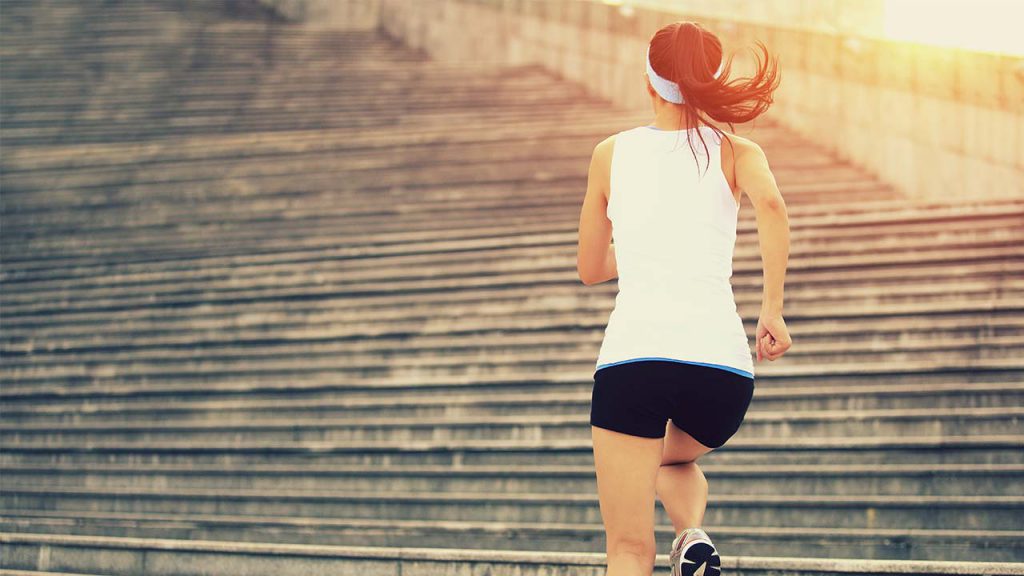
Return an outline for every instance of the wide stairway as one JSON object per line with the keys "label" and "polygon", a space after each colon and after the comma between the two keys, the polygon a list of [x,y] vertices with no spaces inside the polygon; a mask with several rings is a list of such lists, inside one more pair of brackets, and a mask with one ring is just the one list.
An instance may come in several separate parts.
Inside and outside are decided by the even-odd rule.
{"label": "wide stairway", "polygon": [[[588,415],[594,363],[617,283],[583,286],[575,270],[578,219],[591,150],[605,135],[650,121],[649,115],[621,110],[540,68],[441,64],[374,32],[312,31],[274,18],[246,2],[8,0],[0,5],[2,168],[0,574],[223,575],[399,574],[604,575],[604,534],[596,492]],[[1024,574],[1024,200],[917,203],[779,126],[761,121],[751,136],[765,147],[789,207],[793,238],[784,309],[795,346],[782,360],[758,364],[755,397],[743,427],[730,444],[700,459],[711,489],[704,527],[722,550],[725,574]],[[760,303],[761,264],[752,206],[744,198],[732,284],[752,342]],[[658,503],[659,574],[666,574],[672,527]]]}

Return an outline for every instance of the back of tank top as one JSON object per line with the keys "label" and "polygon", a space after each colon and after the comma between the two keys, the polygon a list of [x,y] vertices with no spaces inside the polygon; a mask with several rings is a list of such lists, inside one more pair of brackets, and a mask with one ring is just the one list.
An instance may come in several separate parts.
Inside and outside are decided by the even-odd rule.
{"label": "back of tank top", "polygon": [[[750,377],[755,376],[750,346],[735,303],[731,282],[738,207],[721,167],[721,137],[708,126],[679,131],[666,131],[645,125],[617,133],[613,148],[607,214],[612,223],[612,235],[618,271],[618,290],[596,363],[596,369],[628,361],[661,359],[715,366]],[[688,133],[692,139],[693,151],[687,141]],[[700,129],[705,143],[697,136]]]}

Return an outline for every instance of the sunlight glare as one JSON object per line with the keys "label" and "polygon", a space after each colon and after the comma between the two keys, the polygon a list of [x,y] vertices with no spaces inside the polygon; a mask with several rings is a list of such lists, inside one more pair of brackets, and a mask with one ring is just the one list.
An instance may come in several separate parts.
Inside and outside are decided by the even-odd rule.
{"label": "sunlight glare", "polygon": [[1024,19],[1024,0],[886,0],[884,6],[884,25],[883,32],[888,38],[930,44],[1017,55],[1024,55],[1024,35],[1021,30]]}

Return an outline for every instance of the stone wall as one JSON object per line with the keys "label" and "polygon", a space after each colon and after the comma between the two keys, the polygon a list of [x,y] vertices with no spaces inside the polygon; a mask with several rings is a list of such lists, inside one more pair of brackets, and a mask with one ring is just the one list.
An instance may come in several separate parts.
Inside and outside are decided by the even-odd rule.
{"label": "stone wall", "polygon": [[[372,5],[384,33],[446,61],[492,61],[498,64],[538,63],[630,109],[650,110],[642,74],[646,43],[659,27],[682,18],[696,19],[720,36],[727,51],[736,53],[734,74],[748,74],[754,64],[753,40],[760,39],[778,56],[783,77],[772,108],[766,115],[821,143],[826,148],[878,175],[909,195],[920,198],[1024,196],[1024,58],[957,49],[926,46],[857,34],[839,26],[827,26],[829,13],[821,13],[820,4],[768,0],[743,4],[759,6],[759,12],[740,16],[685,13],[592,0],[346,0],[350,4]],[[789,11],[784,21],[798,26],[774,25],[762,17],[771,3]],[[836,18],[849,11],[848,1],[836,0],[831,3]]]}
{"label": "stone wall", "polygon": [[282,16],[290,20],[302,22],[309,26],[351,30],[372,30],[378,27],[380,20],[379,8],[380,4],[379,0],[258,0],[263,4],[272,8]]}
{"label": "stone wall", "polygon": [[617,3],[645,6],[660,9],[669,9],[695,19],[707,18],[803,29],[813,29],[856,34],[862,36],[881,36],[884,30],[885,0],[685,0],[628,0]]}

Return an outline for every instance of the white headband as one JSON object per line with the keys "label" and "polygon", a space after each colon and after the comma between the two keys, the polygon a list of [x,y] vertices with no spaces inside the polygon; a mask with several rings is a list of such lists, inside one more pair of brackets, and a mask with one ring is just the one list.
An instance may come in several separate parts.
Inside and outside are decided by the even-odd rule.
{"label": "white headband", "polygon": [[[685,102],[680,90],[678,84],[660,76],[654,70],[650,61],[650,44],[647,48],[646,65],[647,74],[654,89],[665,100],[673,103],[680,104]],[[721,75],[724,67],[724,59],[714,77],[717,78]]]}

